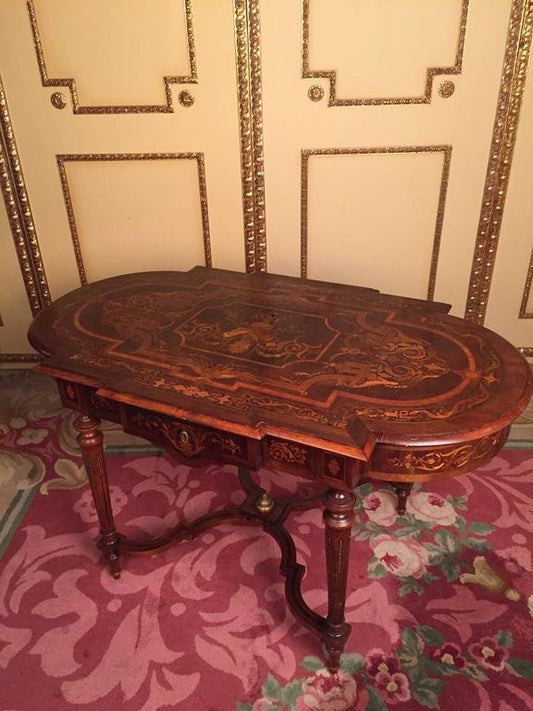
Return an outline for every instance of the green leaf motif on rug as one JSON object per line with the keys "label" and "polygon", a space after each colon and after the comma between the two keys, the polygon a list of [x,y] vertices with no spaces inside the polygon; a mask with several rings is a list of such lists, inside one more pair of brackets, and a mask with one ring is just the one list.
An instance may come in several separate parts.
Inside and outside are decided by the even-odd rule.
{"label": "green leaf motif on rug", "polygon": [[302,662],[301,666],[308,671],[313,672],[324,668],[325,664],[322,660],[315,656],[310,656],[305,657]]}
{"label": "green leaf motif on rug", "polygon": [[279,683],[270,673],[262,687],[262,693],[264,698],[277,701],[281,699],[281,688]]}
{"label": "green leaf motif on rug", "polygon": [[533,679],[533,662],[524,659],[511,657],[507,660],[507,664],[514,673],[521,677],[525,678],[529,678]]}
{"label": "green leaf motif on rug", "polygon": [[342,654],[340,661],[340,668],[348,674],[350,675],[354,675],[362,670],[365,665],[365,658],[360,654],[353,653],[351,654]]}
{"label": "green leaf motif on rug", "polygon": [[373,687],[369,687],[368,690],[369,696],[369,700],[367,705],[365,711],[388,711],[388,708],[381,696]]}

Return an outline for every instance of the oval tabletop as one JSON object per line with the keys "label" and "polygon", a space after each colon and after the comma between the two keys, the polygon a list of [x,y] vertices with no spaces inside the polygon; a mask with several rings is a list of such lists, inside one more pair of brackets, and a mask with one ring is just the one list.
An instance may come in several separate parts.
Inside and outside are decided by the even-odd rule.
{"label": "oval tabletop", "polygon": [[105,389],[108,395],[129,402],[148,403],[163,412],[213,424],[257,438],[269,433],[366,459],[389,446],[448,447],[464,442],[505,440],[506,428],[527,405],[532,391],[531,368],[517,350],[500,336],[473,323],[448,315],[444,304],[381,294],[375,290],[265,274],[251,275],[198,267],[188,272],[148,272],[115,277],[84,286],[57,300],[38,315],[28,332],[31,344],[48,358],[40,369],[50,374]]}

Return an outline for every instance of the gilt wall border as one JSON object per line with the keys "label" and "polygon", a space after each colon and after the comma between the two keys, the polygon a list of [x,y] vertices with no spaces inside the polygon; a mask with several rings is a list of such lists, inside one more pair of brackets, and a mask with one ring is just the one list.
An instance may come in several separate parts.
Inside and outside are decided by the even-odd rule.
{"label": "gilt wall border", "polygon": [[[327,79],[329,83],[329,93],[328,106],[391,105],[430,104],[432,97],[433,81],[436,76],[443,75],[457,75],[461,73],[469,8],[469,0],[463,0],[461,12],[459,31],[455,60],[453,66],[430,67],[426,69],[426,78],[424,92],[421,96],[370,98],[338,98],[337,93],[337,75],[335,70],[312,70],[309,65],[309,28],[310,0],[302,0],[303,4],[302,23],[302,78],[307,79],[320,78]],[[449,96],[445,92],[442,96]]]}
{"label": "gilt wall border", "polygon": [[114,153],[98,154],[56,154],[56,159],[59,171],[61,183],[74,252],[81,284],[85,285],[88,283],[70,191],[65,165],[68,162],[131,161],[162,160],[195,160],[197,164],[204,247],[205,267],[212,267],[212,262],[208,210],[206,178],[204,157],[203,153]]}
{"label": "gilt wall border", "polygon": [[0,354],[0,364],[34,363],[38,362],[43,359],[39,354],[23,353]]}
{"label": "gilt wall border", "polygon": [[36,315],[42,308],[51,302],[51,298],[30,203],[14,134],[3,84],[0,76],[0,182],[10,226],[32,314]]}
{"label": "gilt wall border", "polygon": [[433,300],[435,287],[447,194],[452,152],[452,145],[431,145],[429,146],[398,146],[351,148],[302,149],[301,176],[301,278],[307,278],[308,266],[308,195],[309,173],[309,158],[313,156],[328,155],[340,156],[345,155],[396,154],[409,153],[434,153],[441,152],[443,156],[443,163],[433,241],[427,292],[427,300]]}
{"label": "gilt wall border", "polygon": [[264,176],[262,96],[261,65],[261,38],[258,0],[234,0],[234,24],[236,49],[241,151],[241,171],[244,225],[246,271],[252,273],[257,271],[264,272],[267,268],[265,189]]}
{"label": "gilt wall border", "polygon": [[[188,50],[190,69],[190,74],[186,76],[167,76],[163,77],[165,91],[166,103],[159,105],[84,105],[80,104],[75,78],[49,77],[40,34],[34,0],[27,0],[27,7],[31,27],[33,42],[40,74],[41,82],[44,87],[64,87],[69,89],[74,114],[113,114],[136,113],[173,113],[172,84],[198,84],[197,68],[192,15],[191,0],[184,0],[184,6],[186,19]],[[55,107],[63,108],[64,104]]]}
{"label": "gilt wall border", "polygon": [[[474,251],[465,312],[465,318],[482,325],[485,319],[499,238],[513,155],[516,142],[519,117],[525,87],[527,67],[530,53],[533,22],[533,0],[513,0],[511,11],[497,105],[478,227]],[[520,348],[521,353],[530,349],[533,356],[533,348]]]}
{"label": "gilt wall border", "polygon": [[529,263],[521,302],[518,317],[520,319],[533,319],[533,312],[528,312],[527,310],[533,279],[533,249],[532,251]]}

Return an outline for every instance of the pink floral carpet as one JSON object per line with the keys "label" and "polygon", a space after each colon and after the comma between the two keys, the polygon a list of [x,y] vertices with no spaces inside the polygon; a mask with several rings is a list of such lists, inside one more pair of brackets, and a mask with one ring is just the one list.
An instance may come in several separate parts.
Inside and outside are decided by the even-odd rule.
{"label": "pink floral carpet", "polygon": [[[420,710],[530,711],[533,707],[533,497],[533,451],[507,450],[489,465],[459,479],[428,486],[413,492],[404,517],[395,517],[395,495],[386,487],[360,487],[350,573],[346,617],[354,626],[338,676],[325,673],[321,643],[295,620],[285,606],[277,545],[258,528],[222,526],[153,557],[125,557],[122,579],[114,581],[103,567],[93,541],[97,534],[96,516],[73,439],[71,416],[62,411],[50,413],[25,403],[25,417],[13,413],[0,429],[0,470],[13,496],[3,515],[4,553],[0,578],[0,710],[5,711],[165,711],[262,711],[284,709],[332,711]],[[119,528],[133,537],[160,533],[183,516],[189,518],[240,499],[236,473],[232,467],[192,469],[153,453],[142,456],[108,456],[114,507]],[[326,600],[321,514],[319,509],[292,513],[290,524],[303,563],[309,568],[303,590],[310,605],[324,613]],[[285,483],[280,475],[263,478],[266,489],[279,490]]]}

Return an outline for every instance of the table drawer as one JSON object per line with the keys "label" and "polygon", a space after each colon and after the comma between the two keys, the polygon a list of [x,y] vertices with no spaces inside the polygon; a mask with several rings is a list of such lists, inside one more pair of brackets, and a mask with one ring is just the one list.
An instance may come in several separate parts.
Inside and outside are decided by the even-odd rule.
{"label": "table drawer", "polygon": [[123,424],[124,429],[132,434],[147,438],[152,442],[160,445],[188,459],[208,459],[212,461],[222,461],[255,466],[255,459],[247,438],[218,430],[205,426],[166,416],[130,406],[126,406],[123,415],[124,419]]}

